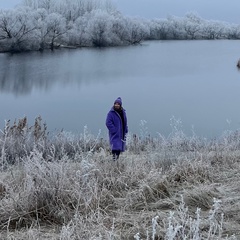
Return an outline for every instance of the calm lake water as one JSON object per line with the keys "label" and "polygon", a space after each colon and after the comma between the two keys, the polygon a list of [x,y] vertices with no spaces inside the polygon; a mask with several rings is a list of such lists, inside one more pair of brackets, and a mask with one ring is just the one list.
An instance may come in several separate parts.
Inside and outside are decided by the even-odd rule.
{"label": "calm lake water", "polygon": [[219,40],[215,41],[148,41],[138,46],[134,46],[99,49],[64,49],[51,52],[36,52],[12,55],[8,54],[0,54],[0,125],[2,130],[5,120],[13,120],[28,116],[29,125],[33,125],[35,117],[40,115],[47,124],[49,131],[58,131],[62,129],[76,133],[81,133],[86,124],[91,133],[97,134],[101,128],[101,136],[106,136],[105,118],[115,99],[121,95],[123,102],[123,106],[127,110],[130,132],[139,134],[141,129],[140,124],[141,120],[145,120],[148,133],[154,136],[159,132],[167,137],[171,132],[170,120],[173,116],[177,119],[181,119],[183,130],[187,135],[191,135],[193,127],[197,135],[210,138],[220,136],[224,130],[235,130],[240,128],[240,72],[236,67],[236,63],[240,56],[240,41],[228,40]]}

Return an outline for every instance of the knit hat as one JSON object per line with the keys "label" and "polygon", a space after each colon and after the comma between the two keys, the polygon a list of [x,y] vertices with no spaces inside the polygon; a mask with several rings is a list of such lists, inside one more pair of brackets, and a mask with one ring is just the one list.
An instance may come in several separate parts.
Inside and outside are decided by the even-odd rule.
{"label": "knit hat", "polygon": [[117,103],[121,105],[122,105],[122,101],[121,97],[118,97],[114,102],[114,104]]}

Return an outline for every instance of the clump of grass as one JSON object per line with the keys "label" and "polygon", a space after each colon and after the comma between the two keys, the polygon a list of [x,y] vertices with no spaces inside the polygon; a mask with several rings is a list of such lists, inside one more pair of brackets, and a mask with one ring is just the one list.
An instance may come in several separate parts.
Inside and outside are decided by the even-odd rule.
{"label": "clump of grass", "polygon": [[32,151],[36,149],[42,153],[42,157],[47,161],[58,160],[64,158],[65,156],[76,159],[83,156],[85,152],[88,155],[96,151],[98,151],[103,148],[107,150],[107,141],[105,141],[98,136],[96,137],[89,133],[87,127],[85,127],[83,132],[79,137],[71,133],[63,131],[59,132],[52,136],[48,133],[46,123],[42,123],[42,118],[40,116],[35,119],[34,125],[30,126],[29,125],[26,117],[17,121],[14,121],[13,125],[11,125],[10,120],[6,122],[3,130],[0,134],[0,150],[1,148],[0,156],[2,169],[9,164],[14,164],[21,161],[30,155]]}

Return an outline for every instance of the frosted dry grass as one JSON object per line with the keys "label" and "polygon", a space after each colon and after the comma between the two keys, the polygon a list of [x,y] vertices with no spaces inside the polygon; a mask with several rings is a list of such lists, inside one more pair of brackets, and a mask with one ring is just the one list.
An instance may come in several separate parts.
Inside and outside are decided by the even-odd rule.
{"label": "frosted dry grass", "polygon": [[[167,139],[162,136],[155,138],[148,136],[128,138],[128,151],[124,153],[116,163],[112,162],[107,146],[89,134],[87,130],[78,138],[66,133],[61,133],[53,139],[48,139],[46,134],[32,134],[30,128],[25,128],[20,135],[21,139],[25,140],[23,146],[19,140],[11,143],[25,150],[17,162],[11,154],[11,162],[4,154],[4,167],[1,172],[0,197],[0,239],[122,239],[238,239],[240,235],[239,195],[239,183],[240,179],[239,168],[240,151],[238,133],[226,133],[217,141],[207,142],[196,137],[186,137],[183,132],[175,130]],[[9,153],[8,145],[11,141],[5,138],[14,136],[2,135],[1,151]],[[38,136],[34,140],[32,145],[24,146],[32,136]],[[38,131],[44,129],[35,127]]]}
{"label": "frosted dry grass", "polygon": [[[28,159],[21,170],[18,170],[16,176],[13,169],[11,174],[15,178],[10,180],[19,196],[21,192],[21,199],[14,196],[13,191],[9,191],[9,199],[15,198],[14,202],[22,207],[16,210],[15,218],[19,219],[17,224],[24,225],[21,221],[27,218],[31,227],[33,219],[37,219],[36,216],[31,216],[31,212],[38,208],[39,227],[42,221],[50,221],[52,225],[56,228],[57,221],[61,221],[62,227],[59,231],[60,239],[97,239],[114,239],[128,239],[135,232],[140,232],[141,239],[147,239],[147,229],[150,237],[151,233],[151,219],[157,215],[161,221],[156,226],[156,236],[164,236],[171,233],[170,227],[167,228],[170,215],[181,203],[181,193],[189,206],[193,208],[202,207],[208,214],[212,206],[214,197],[218,194],[208,186],[191,189],[199,180],[192,177],[190,183],[185,180],[174,179],[176,168],[170,169],[172,174],[162,173],[160,169],[153,168],[152,162],[146,161],[146,156],[139,158],[128,153],[126,157],[122,162],[119,167],[114,166],[109,162],[105,162],[98,166],[95,162],[82,166],[82,162],[78,163],[68,162],[51,162],[39,161],[38,154]],[[191,166],[191,174],[198,177],[198,164]],[[13,210],[15,206],[9,204],[6,209],[10,209],[14,220]],[[187,166],[184,172],[188,172],[189,166],[185,163]],[[2,210],[1,215],[1,220],[3,219],[4,213]],[[68,203],[73,203],[74,207],[70,207]],[[185,219],[188,225],[190,220]],[[181,216],[176,216],[176,219],[181,218]],[[41,205],[35,206],[36,202]],[[99,192],[100,184],[102,189]],[[146,168],[146,172],[141,170]],[[209,194],[212,190],[214,194]],[[19,185],[22,181],[23,186]],[[3,181],[7,179],[6,175]],[[35,196],[37,190],[39,193]],[[5,212],[6,216],[10,214]],[[203,163],[200,170],[202,171]],[[203,179],[200,174],[200,179]]]}

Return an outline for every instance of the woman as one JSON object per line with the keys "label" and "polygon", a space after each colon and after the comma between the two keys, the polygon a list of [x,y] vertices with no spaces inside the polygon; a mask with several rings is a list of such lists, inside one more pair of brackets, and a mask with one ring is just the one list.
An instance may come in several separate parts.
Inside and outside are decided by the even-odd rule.
{"label": "woman", "polygon": [[126,135],[128,132],[127,118],[125,109],[122,106],[122,101],[120,97],[119,97],[114,101],[114,105],[111,109],[107,115],[106,124],[107,127],[109,131],[109,138],[113,157],[113,161],[114,160],[118,159],[121,152],[124,152],[125,148],[125,143]]}

